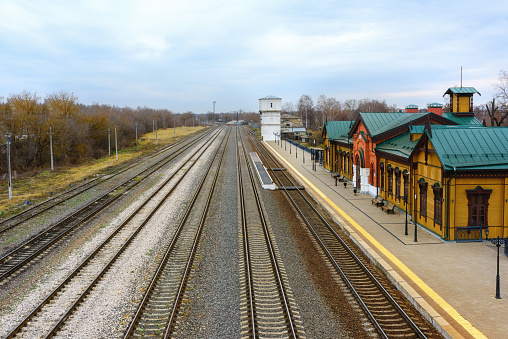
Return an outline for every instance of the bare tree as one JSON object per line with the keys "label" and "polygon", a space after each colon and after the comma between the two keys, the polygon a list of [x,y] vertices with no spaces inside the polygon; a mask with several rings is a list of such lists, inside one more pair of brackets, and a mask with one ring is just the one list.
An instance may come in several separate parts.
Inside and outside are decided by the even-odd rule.
{"label": "bare tree", "polygon": [[282,104],[282,110],[281,108],[282,113],[291,114],[295,113],[295,111],[294,106],[292,102],[284,102],[283,106]]}
{"label": "bare tree", "polygon": [[305,129],[314,129],[317,125],[314,119],[314,104],[312,99],[310,95],[302,95],[299,100],[297,106],[297,112],[300,116],[305,125]]}
{"label": "bare tree", "polygon": [[343,120],[342,113],[342,103],[334,98],[332,97],[328,98],[324,95],[320,95],[317,100],[316,109],[321,115],[322,125],[324,125],[325,121]]}
{"label": "bare tree", "polygon": [[494,121],[499,127],[507,123],[508,113],[508,72],[503,70],[499,71],[498,83],[496,86],[497,90],[496,97],[499,101],[499,106],[494,107],[494,99],[491,106],[491,110],[497,108],[494,112],[490,112],[488,113],[491,119],[491,125],[494,125]]}

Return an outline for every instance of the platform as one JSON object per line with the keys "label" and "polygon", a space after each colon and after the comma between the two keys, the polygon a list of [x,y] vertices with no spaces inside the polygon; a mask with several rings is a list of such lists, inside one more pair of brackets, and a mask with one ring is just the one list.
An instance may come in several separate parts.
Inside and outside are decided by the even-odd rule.
{"label": "platform", "polygon": [[414,241],[415,229],[414,224],[409,224],[409,235],[404,235],[406,214],[400,209],[396,209],[394,214],[388,214],[371,203],[373,196],[362,194],[355,195],[351,186],[335,185],[335,179],[323,167],[317,166],[313,167],[309,159],[304,164],[302,158],[289,153],[289,146],[285,152],[283,145],[273,142],[264,142],[268,147],[281,161],[283,166],[295,176],[301,185],[325,207],[334,219],[342,225],[350,234],[352,238],[389,276],[398,287],[447,338],[508,338],[508,259],[501,250],[500,265],[501,287],[501,299],[495,299],[496,267],[497,247],[489,242],[462,243],[446,242],[422,228],[417,227],[417,242]]}
{"label": "platform", "polygon": [[277,189],[277,187],[273,182],[266,169],[259,158],[258,154],[254,152],[249,152],[253,164],[255,168],[257,174],[262,186],[262,188],[267,189],[273,190]]}

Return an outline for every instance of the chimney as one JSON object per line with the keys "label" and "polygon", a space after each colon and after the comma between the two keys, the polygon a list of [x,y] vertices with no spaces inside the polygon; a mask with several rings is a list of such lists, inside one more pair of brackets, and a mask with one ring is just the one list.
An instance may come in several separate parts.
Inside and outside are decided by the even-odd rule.
{"label": "chimney", "polygon": [[418,113],[418,106],[413,104],[412,104],[405,106],[405,113]]}
{"label": "chimney", "polygon": [[434,113],[438,115],[443,116],[443,105],[439,103],[435,103],[435,102],[427,105],[428,107],[427,111],[430,113]]}

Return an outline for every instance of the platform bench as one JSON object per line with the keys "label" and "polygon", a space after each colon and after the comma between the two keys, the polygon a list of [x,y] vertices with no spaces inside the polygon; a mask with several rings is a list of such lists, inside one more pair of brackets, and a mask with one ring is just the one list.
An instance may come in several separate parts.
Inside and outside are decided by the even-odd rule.
{"label": "platform bench", "polygon": [[372,204],[376,204],[377,207],[382,206],[383,206],[383,198],[380,196],[378,196],[378,197],[371,200],[372,202]]}
{"label": "platform bench", "polygon": [[394,204],[390,203],[389,203],[386,205],[382,206],[382,210],[387,212],[387,214],[391,212],[393,215],[394,213],[394,206],[395,208]]}

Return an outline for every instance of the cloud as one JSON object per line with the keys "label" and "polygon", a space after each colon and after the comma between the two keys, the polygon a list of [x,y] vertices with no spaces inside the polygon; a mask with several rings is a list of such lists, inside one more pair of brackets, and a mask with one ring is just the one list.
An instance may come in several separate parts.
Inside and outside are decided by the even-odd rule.
{"label": "cloud", "polygon": [[205,1],[186,0],[162,1],[151,0],[103,1],[93,0],[74,2],[60,0],[22,1],[7,0],[0,3],[0,73],[0,96],[25,90],[49,93],[64,89],[76,93],[84,103],[101,102],[119,105],[163,107],[179,111],[207,111],[213,99],[220,103],[225,111],[239,108],[257,111],[257,98],[270,94],[283,96],[283,100],[294,100],[305,93],[315,96],[322,94],[342,100],[366,97],[386,99],[402,106],[410,99],[420,105],[429,101],[430,93],[442,93],[450,86],[460,81],[460,65],[464,66],[464,78],[482,93],[482,99],[488,100],[499,69],[506,69],[505,14],[508,6],[504,1],[486,0],[481,5],[469,0],[444,2],[436,1],[373,1],[353,2],[324,0],[236,1],[231,0]]}

